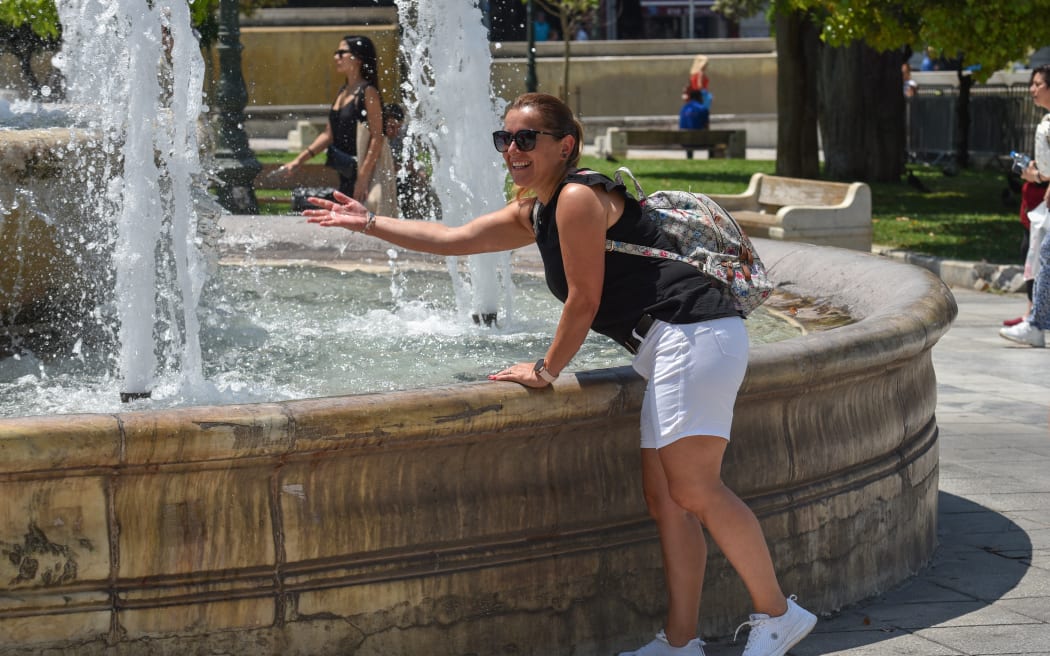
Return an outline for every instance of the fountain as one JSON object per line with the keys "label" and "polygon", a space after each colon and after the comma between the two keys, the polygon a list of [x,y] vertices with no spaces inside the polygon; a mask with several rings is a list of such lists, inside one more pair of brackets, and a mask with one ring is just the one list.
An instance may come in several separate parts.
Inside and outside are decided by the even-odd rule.
{"label": "fountain", "polygon": [[[660,625],[664,602],[658,540],[640,494],[637,425],[643,385],[627,366],[567,374],[543,391],[487,382],[449,384],[396,392],[156,409],[139,400],[126,411],[0,419],[0,554],[0,653],[184,653],[343,654],[442,653],[601,654],[636,645]],[[754,348],[740,397],[724,476],[761,518],[784,585],[817,611],[832,611],[894,585],[921,568],[935,548],[937,476],[936,389],[930,351],[955,316],[955,302],[940,280],[920,269],[848,251],[755,240],[780,290],[848,309],[852,324]],[[386,261],[385,247],[363,235],[331,234],[299,222],[279,239],[251,243],[250,256],[261,259],[302,243],[332,259]],[[705,590],[704,635],[725,635],[748,611],[747,594],[720,555],[714,551]],[[45,172],[68,151],[69,128],[49,145],[33,146],[21,177],[42,180],[33,199],[59,193]],[[243,247],[234,227],[260,234],[251,218],[225,217],[227,254]],[[159,322],[170,326],[182,353],[187,314],[175,313]],[[0,164],[27,137],[0,134]],[[3,228],[28,217],[6,213]]]}

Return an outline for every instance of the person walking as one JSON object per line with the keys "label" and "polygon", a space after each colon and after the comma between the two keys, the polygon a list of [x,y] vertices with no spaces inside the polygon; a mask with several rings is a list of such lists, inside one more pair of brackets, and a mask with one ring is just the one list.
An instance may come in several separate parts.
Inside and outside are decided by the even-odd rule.
{"label": "person walking", "polygon": [[[323,151],[327,153],[327,164],[339,173],[339,192],[362,202],[366,200],[379,164],[386,141],[383,130],[382,95],[379,87],[377,54],[373,42],[365,36],[347,36],[340,40],[333,55],[336,71],[346,78],[329,110],[329,118],[325,128],[294,160],[282,166],[280,170],[288,174]],[[372,137],[363,156],[358,158],[358,125],[365,122]]]}
{"label": "person walking", "polygon": [[641,410],[641,458],[644,497],[660,536],[669,600],[666,624],[653,641],[628,654],[639,656],[704,654],[697,628],[707,551],[705,528],[744,581],[755,606],[744,656],[782,656],[812,630],[817,618],[782,592],[757,516],[721,480],[721,466],[729,440],[735,399],[747,366],[749,343],[744,321],[726,289],[691,265],[672,260],[605,251],[606,239],[674,250],[656,226],[643,218],[639,203],[618,183],[601,174],[578,168],[584,129],[564,101],[546,94],[528,93],[518,97],[505,112],[504,127],[491,135],[517,191],[514,198],[504,207],[456,227],[434,222],[402,221],[374,214],[344,194],[334,200],[311,199],[320,209],[304,211],[310,223],[365,233],[406,248],[442,255],[463,255],[512,249],[537,243],[549,289],[564,305],[550,344],[535,362],[517,362],[488,377],[540,389],[554,383],[569,364],[590,330],[609,336],[635,355],[631,366],[648,382]]}
{"label": "person walking", "polygon": [[[1029,311],[1021,322],[999,329],[1000,336],[1010,341],[1036,347],[1045,347],[1044,331],[1050,329],[1050,238],[1044,238],[1041,242],[1029,244],[1029,248],[1038,249],[1039,267],[1034,283]],[[1050,114],[1045,114],[1035,130],[1034,156],[1028,166],[1020,175],[1026,183],[1024,189],[1024,203],[1029,206],[1027,212],[1034,208],[1033,203],[1038,204],[1037,199],[1050,204]],[[1050,111],[1050,63],[1037,67],[1031,74],[1029,92],[1035,104],[1042,109]]]}

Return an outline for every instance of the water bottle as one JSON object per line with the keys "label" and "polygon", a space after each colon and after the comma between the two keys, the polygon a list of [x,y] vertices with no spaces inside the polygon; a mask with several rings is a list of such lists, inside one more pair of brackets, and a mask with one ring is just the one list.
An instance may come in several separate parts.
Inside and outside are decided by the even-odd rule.
{"label": "water bottle", "polygon": [[1011,151],[1010,156],[1012,158],[1011,171],[1020,176],[1028,166],[1031,161],[1031,157],[1023,153],[1019,153],[1015,151]]}

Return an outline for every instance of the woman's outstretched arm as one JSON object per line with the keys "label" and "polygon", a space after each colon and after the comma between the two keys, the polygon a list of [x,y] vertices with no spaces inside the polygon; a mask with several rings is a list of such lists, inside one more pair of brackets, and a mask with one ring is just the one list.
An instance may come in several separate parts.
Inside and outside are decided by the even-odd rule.
{"label": "woman's outstretched arm", "polygon": [[328,227],[340,227],[356,232],[363,232],[407,249],[441,255],[462,255],[509,250],[527,245],[534,239],[529,218],[532,200],[513,201],[503,208],[476,218],[460,226],[452,227],[440,222],[405,220],[375,215],[357,201],[341,193],[335,192],[336,202],[311,197],[309,202],[321,208],[303,211],[309,222]]}

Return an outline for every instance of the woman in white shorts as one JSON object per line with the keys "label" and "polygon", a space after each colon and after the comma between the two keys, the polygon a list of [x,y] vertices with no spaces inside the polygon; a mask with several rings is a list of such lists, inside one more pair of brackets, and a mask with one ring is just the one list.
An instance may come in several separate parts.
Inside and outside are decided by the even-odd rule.
{"label": "woman in white shorts", "polygon": [[610,337],[635,354],[634,367],[648,382],[641,415],[641,443],[644,495],[660,534],[669,598],[666,626],[652,641],[628,655],[645,656],[704,653],[697,629],[706,559],[705,527],[742,578],[756,607],[744,656],[782,656],[812,629],[816,618],[783,595],[759,523],[749,508],[721,482],[720,470],[729,438],[735,399],[747,365],[748,339],[743,319],[726,290],[686,262],[605,251],[606,239],[669,250],[667,240],[652,223],[642,219],[639,203],[605,175],[577,168],[583,136],[582,127],[564,101],[546,94],[531,93],[518,97],[508,108],[502,129],[491,135],[519,192],[507,206],[453,228],[447,222],[403,221],[376,215],[345,195],[336,195],[337,202],[311,198],[321,209],[304,212],[312,223],[365,232],[406,248],[444,255],[457,255],[513,249],[535,242],[542,256],[548,288],[565,304],[550,346],[536,362],[517,363],[489,377],[539,388],[552,383],[579,349],[590,329]]}

